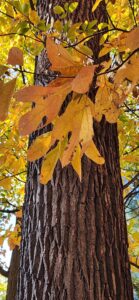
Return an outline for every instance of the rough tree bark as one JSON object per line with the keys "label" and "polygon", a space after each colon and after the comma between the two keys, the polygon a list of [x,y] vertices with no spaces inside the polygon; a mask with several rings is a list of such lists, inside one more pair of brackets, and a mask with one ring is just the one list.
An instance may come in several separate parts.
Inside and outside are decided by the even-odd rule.
{"label": "rough tree bark", "polygon": [[[48,184],[44,186],[39,183],[39,178],[41,161],[29,164],[23,218],[20,269],[17,297],[18,300],[97,300],[132,300],[133,298],[128,253],[128,245],[122,193],[122,184],[120,172],[118,140],[117,128],[115,124],[109,124],[104,120],[100,123],[95,123],[95,141],[98,148],[104,157],[106,162],[104,166],[99,166],[83,156],[83,178],[81,183],[70,165],[62,170],[59,162],[52,180]],[[74,21],[83,20],[92,18],[91,10],[94,0],[79,0],[79,6],[76,14],[74,14]],[[55,4],[63,4],[64,1],[38,0],[38,9],[39,13],[43,18],[48,19],[52,14],[52,9]],[[44,71],[48,64],[44,52],[38,57],[38,62],[36,67],[37,73]],[[103,1],[96,13],[99,21],[105,20],[106,16]],[[95,61],[97,60],[98,46],[98,39],[94,39],[92,43]],[[36,84],[46,85],[49,79],[48,76],[41,76],[36,80]],[[34,133],[31,138],[35,137],[38,133]],[[90,92],[94,94],[94,86]]]}
{"label": "rough tree bark", "polygon": [[16,246],[13,251],[12,253],[10,265],[8,274],[8,278],[7,291],[6,300],[15,300],[17,287],[17,280],[19,265],[19,248],[20,247]]}

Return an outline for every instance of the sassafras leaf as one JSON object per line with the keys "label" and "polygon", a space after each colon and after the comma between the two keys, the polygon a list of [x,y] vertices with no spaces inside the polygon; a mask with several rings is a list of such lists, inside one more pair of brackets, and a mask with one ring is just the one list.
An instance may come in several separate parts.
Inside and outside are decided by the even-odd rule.
{"label": "sassafras leaf", "polygon": [[8,112],[10,101],[11,97],[12,97],[16,82],[16,79],[14,79],[4,84],[1,80],[0,83],[0,87],[1,91],[0,98],[0,120],[3,121],[6,119]]}
{"label": "sassafras leaf", "polygon": [[88,146],[85,152],[86,156],[96,163],[102,165],[100,164],[104,164],[105,160],[104,159],[100,154],[93,141],[92,140],[89,144],[88,142]]}
{"label": "sassafras leaf", "polygon": [[60,152],[60,146],[59,144],[47,154],[43,161],[41,170],[40,181],[43,184],[47,184],[50,179],[51,179],[56,165],[59,158]]}
{"label": "sassafras leaf", "polygon": [[74,169],[78,175],[81,181],[81,150],[80,145],[77,145],[77,146],[74,153],[73,158],[71,162],[72,165]]}
{"label": "sassafras leaf", "polygon": [[102,0],[96,0],[95,3],[92,8],[92,12],[94,12],[95,11]]}
{"label": "sassafras leaf", "polygon": [[51,132],[47,132],[49,133],[46,133],[36,138],[36,139],[31,145],[28,150],[27,156],[29,161],[33,161],[38,159],[44,156],[49,149],[51,142]]}
{"label": "sassafras leaf", "polygon": [[9,52],[8,56],[8,60],[7,63],[13,65],[13,66],[18,65],[22,66],[23,64],[23,53],[21,49],[20,51],[20,49],[16,47],[12,47]]}
{"label": "sassafras leaf", "polygon": [[81,69],[75,78],[72,83],[72,90],[77,93],[82,93],[82,94],[86,93],[89,89],[92,81],[96,66],[94,65],[90,66],[85,66],[81,68]]}

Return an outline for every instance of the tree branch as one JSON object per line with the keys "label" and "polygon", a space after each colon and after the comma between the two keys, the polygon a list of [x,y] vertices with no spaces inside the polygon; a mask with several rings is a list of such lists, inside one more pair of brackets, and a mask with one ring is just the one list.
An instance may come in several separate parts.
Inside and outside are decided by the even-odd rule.
{"label": "tree branch", "polygon": [[139,51],[139,48],[138,48],[134,50],[126,59],[122,61],[122,63],[113,69],[108,69],[107,71],[99,73],[99,74],[96,75],[98,76],[108,74],[112,72],[114,72],[121,68],[133,55]]}
{"label": "tree branch", "polygon": [[126,33],[131,32],[123,29],[117,28],[113,28],[108,30],[105,29],[94,33],[85,37],[79,41],[73,44],[69,44],[66,46],[64,47],[67,48],[75,47],[89,38],[92,38],[96,36],[111,32],[111,31],[115,31],[126,32]]}
{"label": "tree branch", "polygon": [[0,213],[1,212],[9,214],[11,213],[14,214],[19,211],[21,210],[19,209],[15,209],[11,210],[7,209],[0,209]]}
{"label": "tree branch", "polygon": [[38,38],[34,38],[30,36],[20,33],[14,32],[16,33],[10,33],[0,34],[0,37],[3,37],[13,35],[17,35],[25,37],[25,38],[29,38],[38,42],[40,42],[44,44],[44,40],[43,42],[42,40]]}
{"label": "tree branch", "polygon": [[133,178],[124,185],[123,184],[123,189],[125,189],[129,186],[139,177],[139,173],[137,173]]}
{"label": "tree branch", "polygon": [[137,268],[138,269],[139,269],[139,265],[137,265],[137,264],[130,261],[130,265],[131,265]]}
{"label": "tree branch", "polygon": [[7,271],[2,268],[4,267],[0,266],[0,274],[5,277],[8,278],[9,272],[9,268]]}
{"label": "tree branch", "polygon": [[0,10],[0,13],[12,19],[14,19],[14,17]]}
{"label": "tree branch", "polygon": [[32,10],[35,10],[35,8],[34,4],[32,0],[29,0],[30,6]]}

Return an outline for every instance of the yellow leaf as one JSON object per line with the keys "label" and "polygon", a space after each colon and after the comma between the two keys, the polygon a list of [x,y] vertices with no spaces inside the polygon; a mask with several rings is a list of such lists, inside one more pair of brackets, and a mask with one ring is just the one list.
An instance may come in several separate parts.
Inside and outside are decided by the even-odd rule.
{"label": "yellow leaf", "polygon": [[86,150],[85,153],[87,157],[93,161],[98,164],[104,164],[105,160],[104,159],[100,154],[95,145],[93,141],[90,142],[90,144],[89,142]]}
{"label": "yellow leaf", "polygon": [[78,128],[77,126],[76,128],[73,132],[66,149],[65,150],[61,159],[62,167],[66,166],[67,165],[71,162],[75,149],[76,145],[77,147],[79,135],[79,122],[77,122],[77,124]]}
{"label": "yellow leaf", "polygon": [[41,170],[40,181],[43,184],[47,184],[50,179],[52,178],[53,172],[57,163],[58,159],[59,159],[60,151],[60,146],[59,144],[47,154],[43,161]]}
{"label": "yellow leaf", "polygon": [[36,25],[39,23],[40,19],[36,11],[35,10],[31,10],[30,8],[29,13],[29,18],[32,23]]}
{"label": "yellow leaf", "polygon": [[16,47],[12,47],[9,52],[8,56],[8,60],[7,63],[13,65],[13,66],[18,65],[22,66],[23,64],[23,53],[21,49],[20,51],[20,49]]}
{"label": "yellow leaf", "polygon": [[[85,95],[83,96],[86,102],[86,105],[83,112],[83,115],[81,125],[79,139],[82,144],[87,142],[91,140],[92,140],[93,134],[93,123],[91,110],[90,105],[91,103],[93,106],[93,103],[89,102],[90,99]],[[87,106],[88,103],[89,106]]]}
{"label": "yellow leaf", "polygon": [[46,133],[36,138],[36,139],[31,145],[28,150],[28,152],[27,156],[29,161],[33,161],[38,159],[44,156],[49,149],[51,142],[51,132],[47,132],[49,133]]}
{"label": "yellow leaf", "polygon": [[16,81],[16,79],[14,79],[4,84],[3,82],[0,82],[0,87],[1,91],[0,98],[0,120],[3,121],[6,119],[8,113],[9,103],[10,105],[10,100],[13,94],[14,89]]}
{"label": "yellow leaf", "polygon": [[95,11],[102,0],[96,0],[95,3],[92,8],[92,12],[94,12]]}
{"label": "yellow leaf", "polygon": [[5,179],[1,178],[0,181],[0,186],[1,186],[5,189],[10,190],[11,188],[11,178],[10,177],[8,178],[3,178]]}
{"label": "yellow leaf", "polygon": [[0,246],[2,246],[4,241],[4,237],[0,236]]}
{"label": "yellow leaf", "polygon": [[105,111],[105,115],[106,119],[109,123],[116,123],[118,119],[120,112],[120,110],[112,103],[110,108],[109,109]]}
{"label": "yellow leaf", "polygon": [[16,212],[16,217],[18,218],[22,218],[22,210],[18,210],[20,211]]}
{"label": "yellow leaf", "polygon": [[71,162],[72,165],[74,169],[77,173],[79,175],[80,181],[81,179],[81,149],[79,145],[77,145],[77,146],[74,153],[73,158]]}

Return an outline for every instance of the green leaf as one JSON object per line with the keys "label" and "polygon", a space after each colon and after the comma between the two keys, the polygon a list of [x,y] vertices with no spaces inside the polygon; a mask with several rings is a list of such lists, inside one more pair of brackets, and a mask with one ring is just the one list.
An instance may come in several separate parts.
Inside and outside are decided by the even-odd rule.
{"label": "green leaf", "polygon": [[98,25],[98,29],[101,30],[109,26],[107,23],[99,23]]}
{"label": "green leaf", "polygon": [[92,12],[94,12],[95,11],[102,0],[96,0],[96,1],[92,8]]}
{"label": "green leaf", "polygon": [[97,24],[98,20],[96,19],[88,23],[88,27],[87,28],[88,30],[91,29]]}
{"label": "green leaf", "polygon": [[53,10],[54,10],[54,13],[60,15],[64,13],[64,9],[60,6],[58,5],[56,5]]}
{"label": "green leaf", "polygon": [[63,25],[61,21],[59,20],[57,20],[54,24],[54,29],[55,29],[59,32],[61,33],[63,29]]}
{"label": "green leaf", "polygon": [[74,2],[70,4],[68,9],[70,13],[73,13],[77,7],[78,6],[78,2]]}

